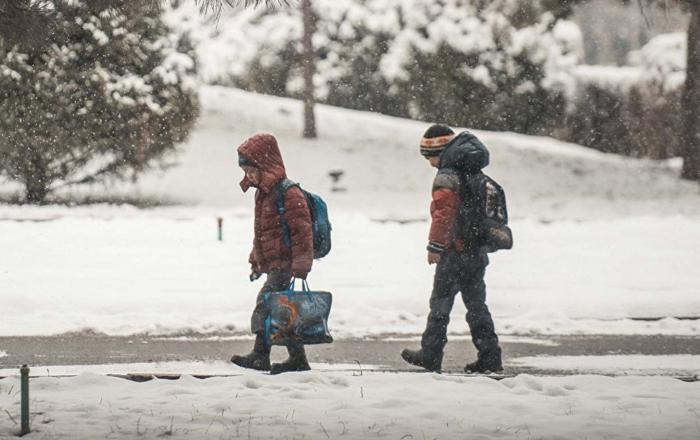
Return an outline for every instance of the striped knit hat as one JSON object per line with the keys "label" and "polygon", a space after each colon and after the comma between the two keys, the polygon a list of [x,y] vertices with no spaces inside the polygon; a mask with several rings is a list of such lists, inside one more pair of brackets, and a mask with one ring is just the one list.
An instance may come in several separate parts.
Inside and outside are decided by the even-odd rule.
{"label": "striped knit hat", "polygon": [[440,155],[445,148],[455,137],[454,131],[447,126],[439,124],[435,124],[430,126],[423,136],[420,143],[420,150],[422,155],[426,157],[436,156]]}

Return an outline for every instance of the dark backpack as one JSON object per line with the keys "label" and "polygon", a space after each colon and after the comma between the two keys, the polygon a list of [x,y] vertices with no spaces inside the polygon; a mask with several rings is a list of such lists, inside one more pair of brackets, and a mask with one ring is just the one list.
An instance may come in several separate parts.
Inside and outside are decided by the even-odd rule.
{"label": "dark backpack", "polygon": [[462,237],[468,245],[474,243],[487,252],[494,252],[504,249],[511,249],[513,245],[512,231],[508,226],[508,217],[505,193],[502,187],[486,174],[480,172],[475,174],[464,174],[461,179],[461,200],[460,217]]}
{"label": "dark backpack", "polygon": [[291,248],[292,244],[291,237],[288,224],[285,217],[285,197],[287,190],[295,186],[299,188],[305,196],[311,215],[313,240],[314,258],[319,259],[324,257],[331,251],[331,233],[332,227],[328,217],[328,212],[326,203],[321,197],[312,193],[306,191],[297,183],[285,178],[276,186],[276,204],[283,230],[283,239],[286,246]]}

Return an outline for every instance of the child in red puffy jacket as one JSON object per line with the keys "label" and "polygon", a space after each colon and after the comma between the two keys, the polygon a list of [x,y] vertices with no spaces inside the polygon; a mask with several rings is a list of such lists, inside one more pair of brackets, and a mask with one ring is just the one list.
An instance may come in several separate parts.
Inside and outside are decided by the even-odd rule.
{"label": "child in red puffy jacket", "polygon": [[289,359],[283,363],[270,365],[270,349],[263,337],[264,322],[269,312],[262,299],[263,293],[286,290],[291,282],[292,278],[306,278],[312,267],[313,259],[313,239],[311,215],[306,198],[299,187],[295,186],[288,189],[284,198],[284,214],[291,243],[285,244],[283,226],[277,206],[277,197],[281,182],[286,178],[286,172],[277,141],[274,136],[267,134],[258,134],[246,140],[238,149],[239,164],[246,174],[240,185],[245,193],[250,187],[256,188],[255,199],[254,240],[249,260],[252,270],[251,280],[267,273],[267,279],[258,296],[251,320],[251,329],[255,336],[255,344],[252,352],[244,356],[234,355],[231,360],[236,365],[277,374],[289,371],[305,371],[310,369],[302,343],[292,343],[288,345]]}

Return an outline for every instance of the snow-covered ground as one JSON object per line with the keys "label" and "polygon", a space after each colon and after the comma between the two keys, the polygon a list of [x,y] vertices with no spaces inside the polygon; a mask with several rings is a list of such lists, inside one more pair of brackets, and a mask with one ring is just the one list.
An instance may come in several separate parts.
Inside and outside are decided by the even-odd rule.
{"label": "snow-covered ground", "polygon": [[619,375],[655,375],[700,376],[700,355],[683,354],[685,355],[616,355],[594,356],[540,356],[509,359],[509,363],[513,365],[522,365],[545,370],[560,371],[577,371],[581,373]]}
{"label": "snow-covered ground", "polygon": [[[252,196],[239,193],[235,148],[247,135],[266,130],[278,135],[291,177],[328,199],[334,226],[334,251],[316,265],[309,279],[313,287],[335,293],[331,327],[335,337],[383,335],[410,340],[423,329],[433,269],[424,262],[432,171],[417,153],[417,140],[427,124],[326,107],[318,108],[320,139],[311,141],[300,139],[301,106],[297,102],[214,87],[202,88],[203,116],[190,141],[182,147],[179,166],[130,184],[88,190],[179,201],[179,206],[142,210],[126,206],[58,207],[0,206],[0,335],[52,334],[89,328],[112,334],[210,332],[220,338],[245,336],[258,284],[248,283],[247,256],[252,236]],[[578,376],[564,377],[519,376],[501,381],[444,375],[347,371],[343,365],[314,365],[317,371],[278,377],[246,372],[223,362],[187,363],[33,367],[34,375],[79,374],[71,378],[43,377],[31,380],[33,438],[347,438],[651,438],[696,439],[700,433],[700,385],[667,378]],[[492,151],[493,165],[486,170],[506,187],[516,240],[514,251],[493,254],[487,277],[489,302],[500,334],[638,334],[700,335],[700,321],[672,318],[700,316],[700,279],[696,274],[700,255],[700,192],[697,186],[677,180],[677,164],[623,159],[548,139],[504,133],[478,132]],[[574,370],[605,374],[699,374],[697,354],[671,356],[536,357],[508,359],[508,364],[547,370]],[[19,378],[0,379],[0,439],[18,431]],[[103,374],[157,372],[232,374],[214,379],[155,380],[139,384]],[[463,305],[456,306],[451,332],[464,338]],[[342,192],[332,192],[328,171],[343,170]],[[224,242],[217,241],[216,217],[224,218]],[[0,191],[14,191],[12,184],[3,184]],[[655,322],[629,318],[664,318]]]}
{"label": "snow-covered ground", "polygon": [[[524,375],[500,381],[490,379],[414,373],[315,372],[275,376],[241,372],[241,376],[201,380],[186,376],[176,380],[155,380],[141,384],[87,372],[73,378],[38,378],[31,381],[32,438],[65,438],[76,439],[190,438],[205,439],[337,438],[358,439],[379,438],[402,439],[440,438],[445,439],[546,438],[569,439],[594,438],[619,439],[697,439],[700,434],[700,382],[686,383],[671,378],[580,376],[540,378]],[[0,408],[7,410],[0,422],[0,437],[8,438],[18,430],[19,380],[14,377],[0,380]]]}
{"label": "snow-covered ground", "polygon": [[[659,375],[700,379],[700,355],[680,354],[676,355],[625,355],[579,356],[536,356],[505,358],[506,367],[511,366],[534,369],[538,372],[551,372],[556,375],[571,374],[602,374],[615,376],[632,375]],[[159,375],[163,376],[174,375],[215,376],[226,377],[243,375],[246,371],[225,360],[217,361],[177,361],[81,365],[31,365],[31,377],[70,377],[86,373],[106,375]],[[323,372],[353,372],[358,375],[367,372],[383,372],[392,373],[405,370],[388,365],[333,363],[311,363],[312,370]],[[0,378],[17,375],[17,368],[0,368]]]}
{"label": "snow-covered ground", "polygon": [[[302,140],[299,102],[216,87],[202,87],[203,117],[189,142],[182,147],[179,167],[144,177],[140,182],[106,189],[118,193],[181,200],[185,205],[147,210],[124,207],[0,207],[0,297],[4,306],[0,335],[49,334],[90,328],[113,334],[144,332],[174,333],[189,330],[245,334],[258,285],[248,283],[247,257],[252,236],[252,196],[240,193],[235,147],[246,137],[260,130],[277,134],[292,178],[328,199],[334,228],[334,249],[330,256],[316,264],[310,278],[311,287],[332,291],[335,296],[331,325],[336,337],[420,333],[424,323],[433,269],[424,262],[431,179],[434,173],[418,153],[417,143],[426,123],[320,106],[318,112],[320,139]],[[503,133],[478,132],[492,151],[492,164],[486,171],[503,184],[508,194],[516,245],[513,251],[494,254],[487,274],[488,298],[500,334],[700,334],[700,321],[673,319],[677,317],[700,316],[700,280],[695,273],[700,256],[700,189],[678,179],[674,164],[626,159],[543,138]],[[339,184],[345,192],[330,192],[329,170],[346,172]],[[452,331],[464,335],[463,306],[456,306]],[[216,241],[216,216],[224,217],[224,242]],[[639,317],[666,318],[659,321],[633,321]]]}
{"label": "snow-covered ground", "polygon": [[[112,217],[69,216],[46,222],[0,222],[0,248],[13,249],[12,258],[5,258],[0,273],[4,315],[0,335],[50,334],[90,328],[111,334],[127,334],[147,331],[169,333],[190,329],[201,331],[246,332],[259,283],[250,284],[246,262],[252,219],[246,215],[225,215],[224,242],[216,241],[216,211],[203,214],[178,210],[171,212],[135,212]],[[630,317],[699,315],[698,279],[695,273],[697,247],[686,237],[700,234],[700,223],[675,216],[667,219],[643,218],[580,223],[567,221],[546,225],[530,220],[515,221],[514,229],[519,242],[514,251],[493,256],[487,279],[491,307],[501,334],[561,334],[582,333],[615,334],[700,334],[700,321],[668,319],[655,322],[621,320]],[[419,333],[423,328],[433,269],[424,262],[425,223],[404,225],[374,222],[361,215],[342,214],[335,218],[335,251],[325,260],[318,262],[309,279],[312,287],[334,292],[334,308],[331,323],[335,336],[361,336],[385,333]],[[463,305],[456,306],[452,330],[466,333]],[[574,236],[579,243],[568,243]]]}
{"label": "snow-covered ground", "polygon": [[[161,377],[187,375],[198,377],[235,377],[245,375],[251,371],[240,368],[228,361],[176,361],[83,365],[36,365],[31,367],[30,372],[31,379],[42,377],[55,377],[62,378],[76,376],[82,374],[91,374],[121,376],[156,376]],[[386,366],[378,365],[362,365],[337,363],[330,364],[322,363],[310,363],[312,369],[326,373],[331,372],[349,372],[358,374],[373,371],[397,371]],[[0,373],[0,378],[16,376],[19,371],[15,368],[1,368]]]}

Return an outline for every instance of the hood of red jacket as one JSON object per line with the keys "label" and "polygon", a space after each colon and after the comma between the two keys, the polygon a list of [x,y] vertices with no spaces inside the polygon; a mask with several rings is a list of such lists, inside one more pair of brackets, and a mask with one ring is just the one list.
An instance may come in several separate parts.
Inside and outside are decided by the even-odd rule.
{"label": "hood of red jacket", "polygon": [[[238,154],[244,157],[254,164],[254,166],[260,170],[262,178],[259,187],[259,189],[266,193],[272,190],[277,183],[282,179],[286,177],[286,171],[276,138],[270,134],[258,134],[251,137],[238,147]],[[244,192],[253,186],[251,181],[245,176],[240,184]]]}

